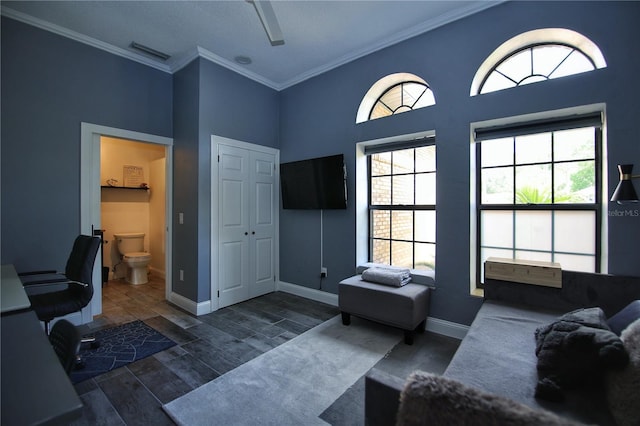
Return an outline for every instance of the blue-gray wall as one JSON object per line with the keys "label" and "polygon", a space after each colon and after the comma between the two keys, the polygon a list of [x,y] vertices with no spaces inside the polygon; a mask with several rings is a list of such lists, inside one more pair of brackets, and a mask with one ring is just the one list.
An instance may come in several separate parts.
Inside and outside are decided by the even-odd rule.
{"label": "blue-gray wall", "polygon": [[[197,59],[188,66],[176,73],[174,87],[174,148],[175,152],[174,173],[174,194],[173,291],[197,302],[210,300],[211,247],[211,134],[251,143],[278,148],[278,112],[279,93],[209,61]],[[177,224],[178,212],[184,212],[184,225]],[[179,281],[179,272],[184,269],[184,282]]]}
{"label": "blue-gray wall", "polygon": [[[640,2],[508,2],[360,59],[278,93],[206,60],[197,59],[173,76],[10,19],[1,18],[2,160],[2,263],[14,263],[21,270],[45,264],[63,268],[67,254],[60,244],[69,244],[79,229],[80,195],[80,122],[87,122],[174,138],[174,186],[173,291],[197,303],[210,299],[210,206],[211,134],[279,148],[283,162],[344,152],[349,174],[348,189],[351,201],[355,192],[355,142],[427,130],[436,130],[438,171],[437,288],[432,301],[432,316],[460,323],[470,323],[480,302],[469,295],[469,123],[477,121],[601,102],[607,104],[608,174],[610,194],[617,182],[616,163],[633,161],[640,170],[640,135],[636,123],[640,108],[640,58],[634,50],[640,37]],[[600,47],[608,63],[607,69],[476,97],[469,97],[470,83],[479,65],[501,43],[522,32],[545,27],[563,27],[583,33]],[[280,277],[283,281],[313,288],[319,288],[320,244],[320,212],[280,211]],[[424,78],[434,88],[436,106],[357,125],[354,118],[362,97],[376,80],[395,72],[411,72]],[[324,262],[330,273],[322,288],[335,294],[339,280],[355,272],[355,213],[352,201],[347,211],[324,211]],[[640,234],[640,217],[610,216],[609,223],[609,272],[640,276],[636,242]],[[609,211],[624,212],[627,207],[609,205]],[[177,225],[178,213],[184,212],[185,225]],[[185,270],[185,282],[178,281],[178,269]]]}
{"label": "blue-gray wall", "polygon": [[[637,117],[640,112],[640,59],[634,52],[640,36],[640,2],[509,2],[372,54],[281,92],[281,162],[338,153],[345,153],[349,173],[348,190],[352,196],[355,190],[355,142],[427,130],[436,130],[437,152],[437,288],[432,297],[431,316],[468,325],[481,301],[469,295],[470,220],[469,216],[470,158],[470,123],[485,120],[595,103],[606,103],[609,194],[617,182],[616,163],[631,162],[640,170],[640,132],[637,128]],[[525,31],[549,27],[569,28],[586,36],[600,47],[608,64],[606,69],[475,97],[469,96],[472,79],[483,60],[503,42]],[[281,281],[317,288],[320,250],[319,214],[315,212],[281,211]],[[357,125],[354,120],[360,102],[370,86],[385,75],[407,71],[424,78],[434,90],[437,105],[430,107]],[[355,263],[355,211],[352,201],[348,209],[324,214],[324,263],[330,271],[323,288],[335,293],[339,280],[354,273]],[[609,217],[609,272],[617,274],[640,275],[640,264],[636,245],[640,234],[640,217]],[[628,208],[612,204],[608,209],[618,211]]]}
{"label": "blue-gray wall", "polygon": [[1,24],[1,228],[1,262],[14,264],[19,271],[42,267],[62,270],[74,239],[80,228],[80,138],[81,122],[85,122],[170,137],[172,133],[172,76],[148,67],[48,32],[3,17]]}

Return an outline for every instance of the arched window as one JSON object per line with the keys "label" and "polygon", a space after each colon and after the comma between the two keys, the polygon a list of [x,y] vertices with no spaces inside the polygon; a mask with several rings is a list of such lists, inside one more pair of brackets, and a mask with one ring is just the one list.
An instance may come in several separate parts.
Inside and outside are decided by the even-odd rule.
{"label": "arched window", "polygon": [[546,80],[590,71],[606,67],[606,63],[598,47],[588,39],[580,34],[570,30],[554,28],[530,31],[519,35],[505,42],[488,57],[478,70],[473,80],[470,95],[473,96]]}
{"label": "arched window", "polygon": [[369,90],[363,99],[358,110],[356,119],[356,123],[360,123],[371,120],[421,108],[435,104],[435,100],[434,95],[429,86],[424,80],[417,76],[407,73],[398,73],[389,75],[377,81]]}

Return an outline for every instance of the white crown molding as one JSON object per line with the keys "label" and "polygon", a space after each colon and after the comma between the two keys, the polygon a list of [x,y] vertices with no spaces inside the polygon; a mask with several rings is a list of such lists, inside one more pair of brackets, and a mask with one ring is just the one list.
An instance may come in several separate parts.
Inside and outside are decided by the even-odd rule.
{"label": "white crown molding", "polygon": [[[239,74],[278,91],[282,90],[283,87],[272,81],[262,76],[248,70],[242,66],[219,56],[199,46],[196,48],[197,56],[203,58],[231,70]],[[188,64],[188,62],[181,65],[182,67]],[[173,70],[175,73],[179,68]]]}
{"label": "white crown molding", "polygon": [[301,74],[279,85],[280,90],[287,88],[324,73],[375,52],[428,32],[452,22],[474,14],[508,1],[509,0],[496,0],[494,1],[487,1],[475,2],[464,8],[455,10],[431,20],[426,21],[420,24],[400,32],[394,34],[394,35],[364,49],[350,53],[334,61]]}
{"label": "white crown molding", "polygon": [[159,63],[151,59],[127,50],[112,45],[57,25],[11,9],[5,6],[1,6],[1,15],[36,27],[53,33],[79,42],[108,52],[123,57],[159,70],[167,73],[171,72],[169,65]]}
{"label": "white crown molding", "polygon": [[146,57],[87,36],[14,10],[5,6],[0,6],[2,15],[97,48],[151,67],[167,73],[173,74],[183,68],[196,58],[201,57],[275,90],[280,91],[370,54],[455,21],[502,3],[509,0],[497,0],[495,1],[480,1],[471,3],[468,7],[456,10],[405,30],[364,49],[347,54],[336,60],[298,75],[282,83],[277,83],[253,72],[248,70],[240,65],[219,56],[199,46],[192,51],[181,57],[174,60],[170,59],[166,65]]}

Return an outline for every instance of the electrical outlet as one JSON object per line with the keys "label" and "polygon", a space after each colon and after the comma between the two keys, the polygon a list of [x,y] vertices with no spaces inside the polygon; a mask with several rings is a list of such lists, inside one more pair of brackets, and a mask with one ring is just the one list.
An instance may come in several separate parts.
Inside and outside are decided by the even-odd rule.
{"label": "electrical outlet", "polygon": [[327,268],[325,267],[321,267],[321,271],[320,275],[322,279],[323,278],[327,277]]}
{"label": "electrical outlet", "polygon": [[181,268],[181,270],[179,270],[179,279],[180,281],[184,281],[184,272]]}

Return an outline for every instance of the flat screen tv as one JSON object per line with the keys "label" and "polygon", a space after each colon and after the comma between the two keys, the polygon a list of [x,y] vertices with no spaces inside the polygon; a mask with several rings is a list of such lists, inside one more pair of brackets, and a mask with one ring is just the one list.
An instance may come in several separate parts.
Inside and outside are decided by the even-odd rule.
{"label": "flat screen tv", "polygon": [[283,209],[347,209],[346,170],[343,154],[286,163],[280,164],[280,175]]}

